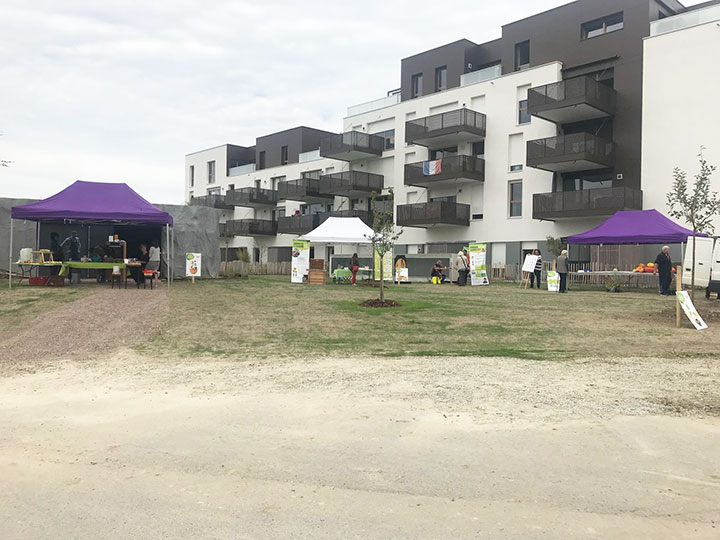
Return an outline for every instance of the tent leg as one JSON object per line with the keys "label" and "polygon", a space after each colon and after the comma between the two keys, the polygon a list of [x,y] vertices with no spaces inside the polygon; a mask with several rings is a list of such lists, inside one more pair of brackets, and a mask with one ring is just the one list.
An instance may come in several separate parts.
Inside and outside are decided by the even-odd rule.
{"label": "tent leg", "polygon": [[[171,238],[170,249],[171,257],[171,261],[174,261],[174,227],[170,230]],[[171,282],[174,281],[174,271],[173,264],[171,264],[170,267],[170,272]]]}
{"label": "tent leg", "polygon": [[12,257],[13,249],[13,220],[11,216],[10,221],[10,229],[9,252],[8,278],[9,289],[13,288],[12,287],[12,261],[13,255]]}
{"label": "tent leg", "polygon": [[166,264],[167,279],[168,289],[170,286],[170,244],[169,225],[166,224],[166,254],[165,252]]}
{"label": "tent leg", "polygon": [[40,249],[40,223],[36,221],[36,240],[35,249],[36,251]]}

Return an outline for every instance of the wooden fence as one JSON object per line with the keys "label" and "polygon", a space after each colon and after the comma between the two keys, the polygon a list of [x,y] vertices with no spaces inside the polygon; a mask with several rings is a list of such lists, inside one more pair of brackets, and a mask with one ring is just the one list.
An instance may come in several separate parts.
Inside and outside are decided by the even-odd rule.
{"label": "wooden fence", "polygon": [[283,275],[290,276],[291,270],[291,262],[261,263],[251,263],[240,261],[230,261],[228,262],[221,262],[220,267],[220,276],[227,276],[250,275]]}
{"label": "wooden fence", "polygon": [[[619,267],[607,264],[593,263],[571,263],[568,268],[572,272],[587,270],[591,271],[584,275],[570,275],[568,279],[569,284],[575,284],[599,287],[604,287],[608,276],[598,275],[593,275],[593,272],[612,271],[616,268],[621,271],[632,271],[635,267]],[[522,278],[522,264],[507,264],[501,266],[491,267],[490,282],[520,282]],[[630,280],[624,276],[621,279],[621,287],[643,288],[650,289],[659,287],[657,277],[643,276],[632,276]],[[544,261],[543,266],[542,282],[546,283],[547,272],[553,268],[553,261]]]}

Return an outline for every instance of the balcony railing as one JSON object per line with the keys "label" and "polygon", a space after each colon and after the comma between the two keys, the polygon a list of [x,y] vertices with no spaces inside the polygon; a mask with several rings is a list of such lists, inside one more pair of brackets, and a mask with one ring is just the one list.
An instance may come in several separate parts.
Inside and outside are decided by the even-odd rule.
{"label": "balcony railing", "polygon": [[477,181],[484,181],[485,163],[483,159],[465,155],[442,158],[435,167],[430,166],[436,162],[421,162],[406,164],[404,168],[404,181],[405,185],[425,187],[432,185],[438,185],[439,182],[472,180]]}
{"label": "balcony railing", "polygon": [[308,202],[333,199],[333,195],[322,191],[321,182],[320,178],[304,178],[300,179],[280,182],[278,183],[277,196],[278,200],[294,200]]}
{"label": "balcony railing", "polygon": [[373,222],[373,214],[371,211],[363,210],[335,210],[331,212],[320,213],[320,223],[322,223],[329,217],[358,217],[365,223],[369,226],[372,226]]}
{"label": "balcony railing", "polygon": [[485,138],[486,130],[486,116],[482,113],[476,112],[465,108],[407,121],[405,125],[405,140],[407,144],[434,145],[449,144],[471,139]]}
{"label": "balcony railing", "polygon": [[231,234],[235,236],[273,236],[277,234],[278,229],[278,225],[277,221],[256,219],[242,219],[238,220],[230,220],[226,222],[226,234]]}
{"label": "balcony railing", "polygon": [[374,174],[361,171],[346,171],[322,176],[321,181],[321,192],[330,194],[351,197],[367,195],[373,192],[381,193],[384,186],[384,179],[382,175]]}
{"label": "balcony railing", "polygon": [[348,107],[346,116],[353,116],[395,105],[400,103],[400,94],[396,93],[382,98],[360,104]]}
{"label": "balcony railing", "polygon": [[278,199],[277,191],[268,189],[249,187],[234,190],[228,193],[227,197],[236,206],[256,207],[267,206],[276,206]]}
{"label": "balcony railing", "polygon": [[385,143],[385,139],[379,136],[361,132],[353,131],[335,135],[321,139],[320,144],[320,155],[324,157],[329,158],[347,161],[352,161],[369,158],[382,155]]}
{"label": "balcony railing", "polygon": [[398,205],[396,210],[397,216],[397,225],[401,226],[416,227],[428,227],[434,225],[446,225],[469,226],[470,218],[470,205],[441,201],[434,201],[425,203]]}
{"label": "balcony railing", "polygon": [[461,75],[461,79],[460,86],[465,86],[476,83],[488,81],[502,76],[502,65],[495,65],[484,69],[471,72]]}
{"label": "balcony railing", "polygon": [[577,171],[613,167],[615,162],[614,144],[608,141],[587,133],[578,133],[528,141],[527,146],[527,165],[533,167],[555,172],[562,171]]}
{"label": "balcony railing", "polygon": [[592,216],[607,216],[621,210],[641,210],[643,201],[642,191],[625,187],[615,187],[573,191],[533,194],[533,218],[543,220],[554,220],[559,219]]}
{"label": "balcony railing", "polygon": [[227,200],[226,196],[219,194],[211,194],[206,196],[194,197],[190,200],[190,205],[205,206],[218,209],[224,209],[228,210],[234,208],[232,202]]}
{"label": "balcony railing", "polygon": [[616,106],[616,91],[608,86],[589,76],[581,76],[533,88],[528,91],[528,113],[558,123],[567,123],[614,115]]}
{"label": "balcony railing", "polygon": [[295,215],[278,217],[278,233],[298,235],[306,234],[316,228],[320,223],[320,214],[312,214],[302,215],[299,214]]}

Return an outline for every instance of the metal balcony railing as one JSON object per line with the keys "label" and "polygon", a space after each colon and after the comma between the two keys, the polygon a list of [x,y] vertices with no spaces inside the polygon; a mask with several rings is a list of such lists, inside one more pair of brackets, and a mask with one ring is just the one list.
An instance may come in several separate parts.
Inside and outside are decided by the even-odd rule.
{"label": "metal balcony railing", "polygon": [[443,201],[434,201],[423,203],[398,205],[396,209],[397,219],[397,225],[401,226],[418,227],[423,227],[433,225],[446,225],[469,226],[470,216],[470,205]]}
{"label": "metal balcony railing", "polygon": [[321,180],[320,189],[324,193],[343,196],[343,195],[355,192],[363,192],[369,194],[373,192],[381,193],[384,186],[384,178],[382,175],[352,170],[322,176]]}
{"label": "metal balcony railing", "polygon": [[307,233],[316,228],[320,223],[320,214],[308,214],[304,215],[299,214],[295,215],[278,217],[278,233],[300,235]]}
{"label": "metal balcony railing", "polygon": [[314,199],[318,198],[331,199],[333,194],[324,193],[321,188],[321,180],[318,178],[301,178],[301,179],[279,182],[277,192],[277,200],[292,200],[305,201],[309,199]]}
{"label": "metal balcony railing", "polygon": [[278,198],[277,191],[268,189],[251,187],[234,189],[233,191],[228,193],[227,197],[235,206],[272,206],[276,205]]}
{"label": "metal balcony railing", "polygon": [[320,155],[324,157],[340,159],[361,159],[364,157],[377,156],[381,156],[383,152],[385,143],[385,139],[379,136],[361,132],[353,131],[334,135],[321,139],[320,144]]}
{"label": "metal balcony railing", "polygon": [[599,166],[610,167],[614,165],[615,160],[613,143],[587,133],[578,133],[528,141],[527,146],[527,165],[544,169],[543,164],[558,163],[569,161],[584,161],[591,162]]}
{"label": "metal balcony railing", "polygon": [[235,236],[273,236],[277,234],[278,225],[277,221],[256,219],[241,219],[239,220],[230,220],[226,222],[226,234],[231,232]]}
{"label": "metal balcony railing", "polygon": [[620,210],[641,210],[643,206],[643,196],[642,191],[626,187],[615,187],[584,190],[533,194],[533,218],[548,220],[589,216],[602,216],[611,215]]}
{"label": "metal balcony railing", "polygon": [[485,160],[473,156],[459,155],[443,158],[440,161],[439,173],[435,174],[425,174],[426,170],[425,164],[431,162],[417,162],[404,165],[404,185],[423,186],[443,181],[465,179],[480,181],[484,181],[485,175]]}
{"label": "metal balcony railing", "polygon": [[482,113],[476,112],[465,108],[407,121],[405,125],[405,139],[408,144],[418,143],[449,134],[466,132],[470,136],[484,137],[486,132],[486,116]]}
{"label": "metal balcony railing", "polygon": [[190,205],[204,206],[219,209],[232,209],[234,208],[232,203],[227,201],[226,196],[219,194],[211,194],[206,196],[194,197],[190,200]]}
{"label": "metal balcony railing", "polygon": [[585,104],[605,112],[609,115],[614,114],[616,106],[616,91],[608,86],[589,76],[581,76],[529,89],[528,94],[528,113],[538,115],[547,110]]}

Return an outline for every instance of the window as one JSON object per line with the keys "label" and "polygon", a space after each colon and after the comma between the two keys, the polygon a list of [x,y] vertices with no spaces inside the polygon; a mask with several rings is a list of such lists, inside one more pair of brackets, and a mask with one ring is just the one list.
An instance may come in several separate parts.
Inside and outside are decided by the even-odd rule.
{"label": "window", "polygon": [[288,146],[282,146],[281,149],[281,165],[286,165],[288,162]]}
{"label": "window", "polygon": [[435,69],[435,91],[442,91],[447,89],[447,66],[442,66]]}
{"label": "window", "polygon": [[519,101],[519,109],[518,124],[526,124],[531,122],[531,117],[528,111],[528,100],[527,99]]}
{"label": "window", "polygon": [[386,131],[372,134],[384,138],[384,150],[391,150],[395,148],[395,130],[391,129]]}
{"label": "window", "polygon": [[458,151],[458,147],[457,146],[453,147],[446,148],[433,150],[430,151],[430,159],[431,161],[449,157],[457,155]]}
{"label": "window", "polygon": [[258,169],[264,169],[266,166],[266,152],[264,151],[260,151],[259,154],[259,158]]}
{"label": "window", "polygon": [[411,98],[416,98],[422,96],[422,91],[423,77],[422,73],[412,75],[411,86]]}
{"label": "window", "polygon": [[581,36],[583,40],[590,39],[605,34],[620,30],[623,28],[623,12],[619,12],[614,14],[582,24],[581,27]]}
{"label": "window", "polygon": [[522,217],[522,181],[511,181],[509,184],[509,217]]}
{"label": "window", "polygon": [[485,153],[485,141],[480,141],[472,143],[472,154],[477,158],[484,159]]}
{"label": "window", "polygon": [[276,177],[272,177],[270,180],[272,190],[276,190],[278,186],[278,183],[286,180],[286,176],[280,176]]}
{"label": "window", "polygon": [[261,181],[260,179],[256,179],[255,181],[254,179],[254,185],[255,189],[260,189],[261,187]]}
{"label": "window", "polygon": [[430,200],[432,202],[445,202],[456,203],[457,199],[457,196],[444,196],[440,197],[431,197]]}
{"label": "window", "polygon": [[207,190],[207,194],[210,196],[216,195],[220,195],[221,193],[221,188],[219,187],[214,187],[216,188],[211,188]]}
{"label": "window", "polygon": [[310,171],[305,171],[301,173],[301,177],[304,179],[320,179],[322,172],[322,170],[314,170]]}
{"label": "window", "polygon": [[472,220],[483,220],[484,216],[483,214],[472,214]]}
{"label": "window", "polygon": [[523,170],[523,165],[521,164],[510,165],[510,171],[513,172],[518,172]]}
{"label": "window", "polygon": [[190,187],[194,187],[195,173],[194,165],[191,165],[189,168],[189,177]]}
{"label": "window", "polygon": [[526,69],[530,67],[530,41],[524,41],[515,45],[515,71]]}
{"label": "window", "polygon": [[215,161],[211,161],[207,163],[208,179],[208,183],[210,184],[215,183],[216,175],[215,176],[216,166],[215,168],[216,163]]}

